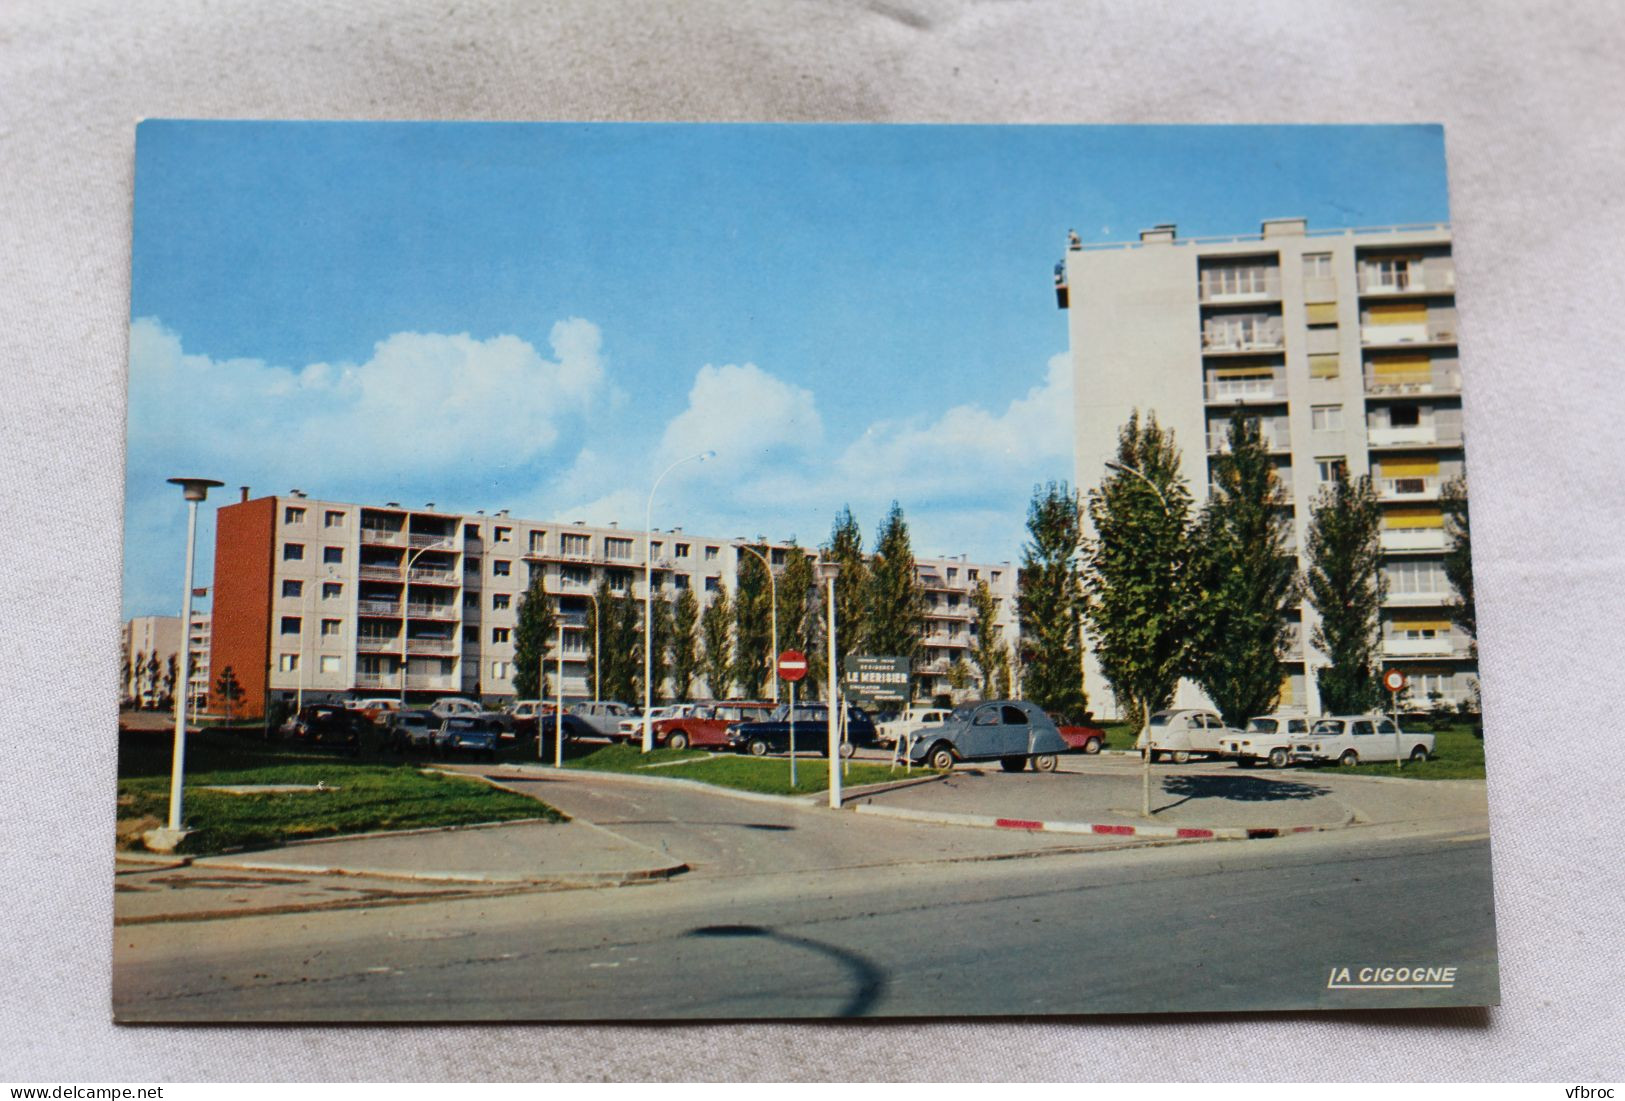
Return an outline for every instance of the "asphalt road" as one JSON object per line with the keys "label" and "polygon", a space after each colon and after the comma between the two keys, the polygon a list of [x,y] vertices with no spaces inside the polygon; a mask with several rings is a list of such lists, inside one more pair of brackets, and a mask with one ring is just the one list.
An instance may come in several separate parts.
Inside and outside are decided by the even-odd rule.
{"label": "asphalt road", "polygon": [[[118,1017],[128,1021],[319,1021],[597,1019],[1068,1014],[1478,1004],[1497,1001],[1488,844],[1482,833],[1354,830],[1268,841],[1054,854],[993,861],[694,876],[658,884],[164,926],[121,927],[113,993]],[[1453,989],[1328,990],[1333,966],[1456,966]]]}

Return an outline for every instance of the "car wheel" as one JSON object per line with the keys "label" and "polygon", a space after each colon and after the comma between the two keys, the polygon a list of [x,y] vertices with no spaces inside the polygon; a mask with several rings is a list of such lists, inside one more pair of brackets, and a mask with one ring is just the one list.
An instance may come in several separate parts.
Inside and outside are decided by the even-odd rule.
{"label": "car wheel", "polygon": [[1002,757],[1000,763],[1002,770],[1009,772],[1019,772],[1024,771],[1027,765],[1027,758],[1016,756]]}
{"label": "car wheel", "polygon": [[927,759],[930,766],[934,769],[941,771],[951,770],[954,764],[954,758],[952,750],[945,745],[940,745],[933,748],[928,755]]}
{"label": "car wheel", "polygon": [[687,749],[689,744],[689,739],[685,732],[681,731],[676,731],[671,734],[668,740],[668,747],[674,750],[679,751]]}
{"label": "car wheel", "polygon": [[1274,748],[1269,755],[1269,763],[1272,768],[1279,769],[1287,767],[1290,762],[1289,754],[1285,748]]}
{"label": "car wheel", "polygon": [[1418,745],[1411,751],[1410,760],[1413,762],[1426,761],[1429,756],[1425,747]]}
{"label": "car wheel", "polygon": [[1179,764],[1187,763],[1190,759],[1190,755],[1188,751],[1174,751],[1171,756],[1174,763]]}
{"label": "car wheel", "polygon": [[1087,740],[1084,749],[1084,753],[1088,755],[1095,755],[1100,753],[1102,746],[1101,740],[1097,738],[1091,738]]}
{"label": "car wheel", "polygon": [[1348,749],[1339,758],[1340,765],[1351,768],[1356,767],[1359,763],[1359,758],[1357,752],[1352,749]]}
{"label": "car wheel", "polygon": [[769,748],[767,744],[764,740],[758,738],[750,741],[748,745],[748,751],[750,755],[758,757],[765,756],[768,752]]}
{"label": "car wheel", "polygon": [[1031,758],[1033,768],[1039,772],[1055,772],[1058,767],[1058,758],[1056,754],[1040,754]]}
{"label": "car wheel", "polygon": [[[849,741],[840,743],[839,753],[842,758],[852,758],[855,752],[855,745]],[[827,750],[825,755],[827,756]]]}

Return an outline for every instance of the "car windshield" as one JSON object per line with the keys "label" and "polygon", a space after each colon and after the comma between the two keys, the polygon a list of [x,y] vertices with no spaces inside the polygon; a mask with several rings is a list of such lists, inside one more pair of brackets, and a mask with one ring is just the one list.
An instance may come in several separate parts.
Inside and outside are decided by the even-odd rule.
{"label": "car windshield", "polygon": [[1277,720],[1256,718],[1249,721],[1247,729],[1251,732],[1274,734],[1278,729],[1279,725]]}
{"label": "car windshield", "polygon": [[1168,725],[1173,717],[1173,712],[1159,712],[1151,716],[1149,723],[1150,727],[1160,727]]}

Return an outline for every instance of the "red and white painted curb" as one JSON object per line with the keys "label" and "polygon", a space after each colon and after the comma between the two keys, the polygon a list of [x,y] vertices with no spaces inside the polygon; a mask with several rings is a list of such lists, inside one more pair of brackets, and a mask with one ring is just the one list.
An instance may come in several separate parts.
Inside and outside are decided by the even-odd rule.
{"label": "red and white painted curb", "polygon": [[1287,827],[1217,827],[1211,828],[1032,820],[994,816],[922,811],[860,803],[852,808],[855,812],[928,823],[1037,832],[1194,841],[1262,839],[1339,828],[1334,824]]}

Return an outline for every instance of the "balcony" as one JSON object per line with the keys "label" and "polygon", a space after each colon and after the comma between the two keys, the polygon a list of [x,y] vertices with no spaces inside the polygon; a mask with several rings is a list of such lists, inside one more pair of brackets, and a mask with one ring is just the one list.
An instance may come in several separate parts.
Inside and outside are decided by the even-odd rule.
{"label": "balcony", "polygon": [[361,578],[384,580],[397,582],[401,581],[401,569],[398,565],[368,564],[363,563],[358,569],[358,573]]}
{"label": "balcony", "polygon": [[1471,656],[1470,642],[1463,638],[1447,635],[1442,637],[1417,639],[1390,637],[1384,637],[1382,641],[1384,657],[1401,658],[1448,658],[1463,659]]}
{"label": "balcony", "polygon": [[1431,324],[1419,325],[1361,325],[1361,342],[1364,347],[1412,347],[1453,346],[1456,342],[1456,335],[1453,327]]}
{"label": "balcony", "polygon": [[1284,380],[1270,379],[1252,380],[1207,380],[1204,390],[1206,403],[1214,404],[1280,403],[1287,401]]}
{"label": "balcony", "polygon": [[1405,607],[1444,607],[1453,600],[1455,594],[1446,590],[1402,592],[1394,591],[1390,580],[1390,588],[1384,599],[1384,606]]}
{"label": "balcony", "polygon": [[455,537],[450,535],[439,535],[416,533],[412,533],[409,538],[409,545],[416,549],[432,549],[452,551],[456,549]]}
{"label": "balcony", "polygon": [[1208,355],[1278,353],[1284,351],[1284,338],[1279,330],[1243,331],[1231,329],[1205,330],[1202,335],[1202,352]]}
{"label": "balcony", "polygon": [[458,573],[452,570],[423,567],[413,567],[409,573],[410,579],[415,582],[453,586],[459,585],[460,580]]}
{"label": "balcony", "polygon": [[408,606],[408,614],[413,618],[440,620],[457,620],[459,616],[459,608],[453,604],[439,604],[413,603]]}
{"label": "balcony", "polygon": [[1442,528],[1411,528],[1409,529],[1384,529],[1379,536],[1382,551],[1443,551],[1447,542]]}
{"label": "balcony", "polygon": [[1400,427],[1368,427],[1367,432],[1368,446],[1373,449],[1397,447],[1458,447],[1462,445],[1462,438],[1459,428],[1442,428],[1434,423]]}
{"label": "balcony", "polygon": [[355,675],[355,682],[358,687],[376,687],[399,688],[401,683],[400,673],[396,672],[372,672],[358,671]]}
{"label": "balcony", "polygon": [[1437,477],[1397,477],[1395,478],[1382,478],[1378,484],[1379,498],[1384,501],[1433,501],[1439,499],[1440,481]]}
{"label": "balcony", "polygon": [[407,638],[407,653],[412,654],[430,654],[447,655],[456,653],[460,647],[455,639],[447,638]]}
{"label": "balcony", "polygon": [[[1284,430],[1278,433],[1265,431],[1261,433],[1261,439],[1268,451],[1275,453],[1284,453],[1290,450],[1290,435]],[[1229,452],[1228,428],[1227,426],[1216,431],[1210,430],[1207,436],[1207,454],[1214,455]]]}
{"label": "balcony", "polygon": [[[1280,300],[1281,288],[1279,273],[1271,271],[1267,273],[1250,273],[1240,278],[1229,279],[1205,277],[1199,282],[1199,301],[1205,305],[1264,303]],[[1204,276],[1216,274],[1210,269]]]}
{"label": "balcony", "polygon": [[366,544],[389,545],[397,546],[404,545],[406,541],[404,533],[398,529],[379,528],[362,526],[360,530],[361,541]]}
{"label": "balcony", "polygon": [[1367,394],[1373,396],[1401,396],[1434,394],[1459,395],[1461,391],[1461,376],[1459,371],[1437,371],[1406,374],[1378,375],[1370,373],[1365,374],[1365,389]]}
{"label": "balcony", "polygon": [[401,642],[399,636],[358,636],[356,643],[356,651],[368,653],[399,653]]}
{"label": "balcony", "polygon": [[359,615],[390,618],[399,618],[401,614],[401,605],[395,602],[368,600],[360,600],[357,607]]}
{"label": "balcony", "polygon": [[1411,269],[1384,272],[1367,268],[1359,271],[1358,286],[1360,295],[1375,297],[1405,297],[1455,293],[1455,274],[1453,266],[1440,270]]}
{"label": "balcony", "polygon": [[406,687],[414,689],[439,690],[452,690],[458,688],[458,678],[454,675],[408,674]]}

